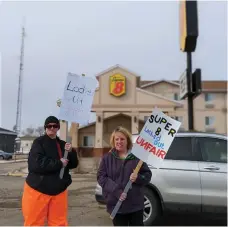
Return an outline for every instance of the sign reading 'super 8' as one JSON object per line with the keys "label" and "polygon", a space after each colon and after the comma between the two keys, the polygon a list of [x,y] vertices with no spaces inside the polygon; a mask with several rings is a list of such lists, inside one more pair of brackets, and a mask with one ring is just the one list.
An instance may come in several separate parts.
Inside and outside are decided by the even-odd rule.
{"label": "sign reading 'super 8'", "polygon": [[125,94],[126,92],[126,77],[118,73],[115,74],[111,76],[110,77],[110,94],[112,94],[114,96],[121,96]]}

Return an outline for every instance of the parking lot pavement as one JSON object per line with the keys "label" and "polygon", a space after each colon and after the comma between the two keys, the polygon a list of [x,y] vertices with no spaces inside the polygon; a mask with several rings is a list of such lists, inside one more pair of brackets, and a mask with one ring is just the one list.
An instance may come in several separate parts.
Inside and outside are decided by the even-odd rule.
{"label": "parking lot pavement", "polygon": [[214,218],[208,217],[202,217],[195,215],[178,215],[174,214],[176,215],[168,215],[164,216],[158,226],[227,226],[227,220],[223,219]]}
{"label": "parking lot pavement", "polygon": [[[112,223],[105,209],[105,206],[99,205],[95,200],[94,194],[95,190],[96,180],[96,176],[93,174],[74,174],[73,177],[73,182],[69,189],[69,225],[74,226],[78,225],[83,226],[112,226]],[[0,226],[18,226],[23,225],[23,219],[21,211],[21,198],[23,191],[24,178],[20,177],[6,176],[0,176]],[[218,220],[202,220],[195,217],[189,217],[177,215],[176,216],[172,216],[164,217],[162,222],[158,225],[165,226],[175,226],[179,225],[186,226],[200,226],[198,225],[216,226],[220,225],[226,226],[226,223]]]}
{"label": "parking lot pavement", "polygon": [[[98,204],[95,200],[94,194],[95,188],[96,183],[94,175],[80,175],[73,177],[73,182],[69,189],[69,225],[93,226],[94,225],[108,226],[112,225],[111,221],[108,214],[106,212],[105,207]],[[23,225],[23,219],[21,211],[21,198],[23,191],[24,178],[20,177],[4,176],[0,176],[0,226],[8,226]]]}
{"label": "parking lot pavement", "polygon": [[28,160],[26,159],[22,159],[18,160],[0,160],[0,164],[7,164],[12,163],[25,162]]}
{"label": "parking lot pavement", "polygon": [[0,164],[0,175],[5,175],[11,172],[16,172],[14,171],[19,170],[27,167],[27,160],[21,161],[23,160],[21,160],[16,162],[14,161],[2,161]]}

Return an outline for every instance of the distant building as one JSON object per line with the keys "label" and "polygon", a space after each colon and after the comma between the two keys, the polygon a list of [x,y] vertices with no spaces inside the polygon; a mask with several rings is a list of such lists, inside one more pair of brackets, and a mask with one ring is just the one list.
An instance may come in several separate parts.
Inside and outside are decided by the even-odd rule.
{"label": "distant building", "polygon": [[9,129],[0,128],[0,150],[1,150],[5,152],[13,153],[14,151],[15,140],[17,136],[16,132],[8,130]]}
{"label": "distant building", "polygon": [[25,154],[29,153],[30,150],[33,142],[37,137],[33,136],[22,136],[21,138],[20,136],[21,144],[20,152],[21,152]]}

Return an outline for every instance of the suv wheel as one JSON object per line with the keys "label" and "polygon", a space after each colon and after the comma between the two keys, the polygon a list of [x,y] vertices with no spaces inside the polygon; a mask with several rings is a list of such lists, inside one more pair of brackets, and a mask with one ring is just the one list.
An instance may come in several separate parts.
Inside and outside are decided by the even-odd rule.
{"label": "suv wheel", "polygon": [[155,223],[158,219],[161,213],[161,207],[159,199],[156,195],[151,189],[147,188],[145,188],[144,203],[144,219],[143,217],[144,225],[146,226],[150,226],[155,224]]}
{"label": "suv wheel", "polygon": [[2,156],[0,156],[0,160],[4,160],[4,157]]}

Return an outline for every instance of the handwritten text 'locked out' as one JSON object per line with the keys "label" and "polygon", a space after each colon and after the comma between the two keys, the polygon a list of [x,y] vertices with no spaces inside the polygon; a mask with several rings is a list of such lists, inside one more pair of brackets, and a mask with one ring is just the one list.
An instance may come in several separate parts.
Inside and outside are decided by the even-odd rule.
{"label": "handwritten text 'locked out'", "polygon": [[67,86],[67,89],[66,90],[70,92],[76,93],[76,95],[69,98],[69,101],[72,100],[74,104],[75,103],[80,104],[82,105],[83,103],[83,96],[93,96],[93,91],[92,93],[91,89],[87,89],[86,86],[87,85],[80,86],[82,87],[72,85],[71,83],[72,83],[70,80]]}

